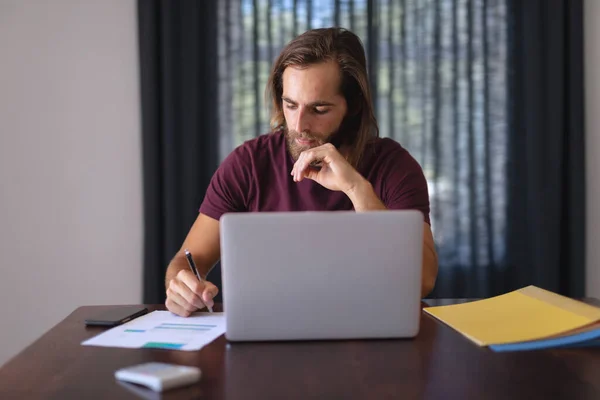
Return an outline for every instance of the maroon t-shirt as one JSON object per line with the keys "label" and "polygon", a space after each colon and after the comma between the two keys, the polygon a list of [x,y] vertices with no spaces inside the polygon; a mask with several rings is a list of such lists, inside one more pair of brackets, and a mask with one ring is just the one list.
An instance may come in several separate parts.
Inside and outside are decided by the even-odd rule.
{"label": "maroon t-shirt", "polygon": [[[294,162],[288,151],[284,134],[280,132],[273,132],[248,141],[235,149],[221,164],[213,176],[199,211],[204,214],[217,220],[226,212],[287,211],[334,211],[353,210],[353,206],[349,198],[342,192],[332,191],[309,179],[295,182],[290,174]],[[358,171],[372,184],[375,192],[388,209],[417,209],[423,212],[425,222],[430,223],[429,213],[430,209],[427,183],[420,165],[400,144],[388,138],[377,138],[367,146]]]}

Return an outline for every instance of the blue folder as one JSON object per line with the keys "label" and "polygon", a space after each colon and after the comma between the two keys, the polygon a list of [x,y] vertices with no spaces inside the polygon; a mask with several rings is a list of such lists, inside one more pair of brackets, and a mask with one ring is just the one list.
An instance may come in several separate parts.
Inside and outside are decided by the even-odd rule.
{"label": "blue folder", "polygon": [[488,346],[490,349],[496,352],[521,351],[560,348],[595,347],[600,345],[600,328],[584,332],[566,336],[539,340],[524,342],[493,345]]}

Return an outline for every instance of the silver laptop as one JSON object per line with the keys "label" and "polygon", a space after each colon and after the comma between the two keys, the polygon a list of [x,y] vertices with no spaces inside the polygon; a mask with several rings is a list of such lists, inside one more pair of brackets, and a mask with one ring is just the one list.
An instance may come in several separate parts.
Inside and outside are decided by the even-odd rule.
{"label": "silver laptop", "polygon": [[231,213],[221,216],[220,230],[223,303],[226,319],[226,338],[232,341],[308,340],[388,338],[413,338],[419,331],[423,234],[423,214],[415,210],[349,212],[294,212]]}

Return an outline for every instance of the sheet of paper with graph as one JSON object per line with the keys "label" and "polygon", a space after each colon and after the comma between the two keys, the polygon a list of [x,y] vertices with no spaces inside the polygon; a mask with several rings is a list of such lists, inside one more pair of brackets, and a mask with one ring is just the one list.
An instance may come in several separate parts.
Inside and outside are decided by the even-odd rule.
{"label": "sheet of paper with graph", "polygon": [[180,317],[168,311],[154,311],[122,325],[115,327],[81,343],[82,345],[91,346],[117,347],[128,348],[157,348],[190,351],[198,350],[225,333],[225,317],[223,313],[213,313],[203,312],[195,313],[186,318]]}

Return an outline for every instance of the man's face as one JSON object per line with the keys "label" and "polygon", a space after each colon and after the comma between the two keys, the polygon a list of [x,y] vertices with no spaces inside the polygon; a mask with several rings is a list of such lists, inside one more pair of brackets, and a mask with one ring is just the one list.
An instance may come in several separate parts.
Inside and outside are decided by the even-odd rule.
{"label": "man's face", "polygon": [[336,134],[347,112],[347,105],[343,96],[340,92],[341,74],[338,66],[334,61],[324,63],[314,64],[301,69],[291,66],[286,68],[283,73],[282,80],[283,86],[282,105],[287,128],[287,137],[288,149],[293,159],[297,160],[302,151],[325,144]]}

